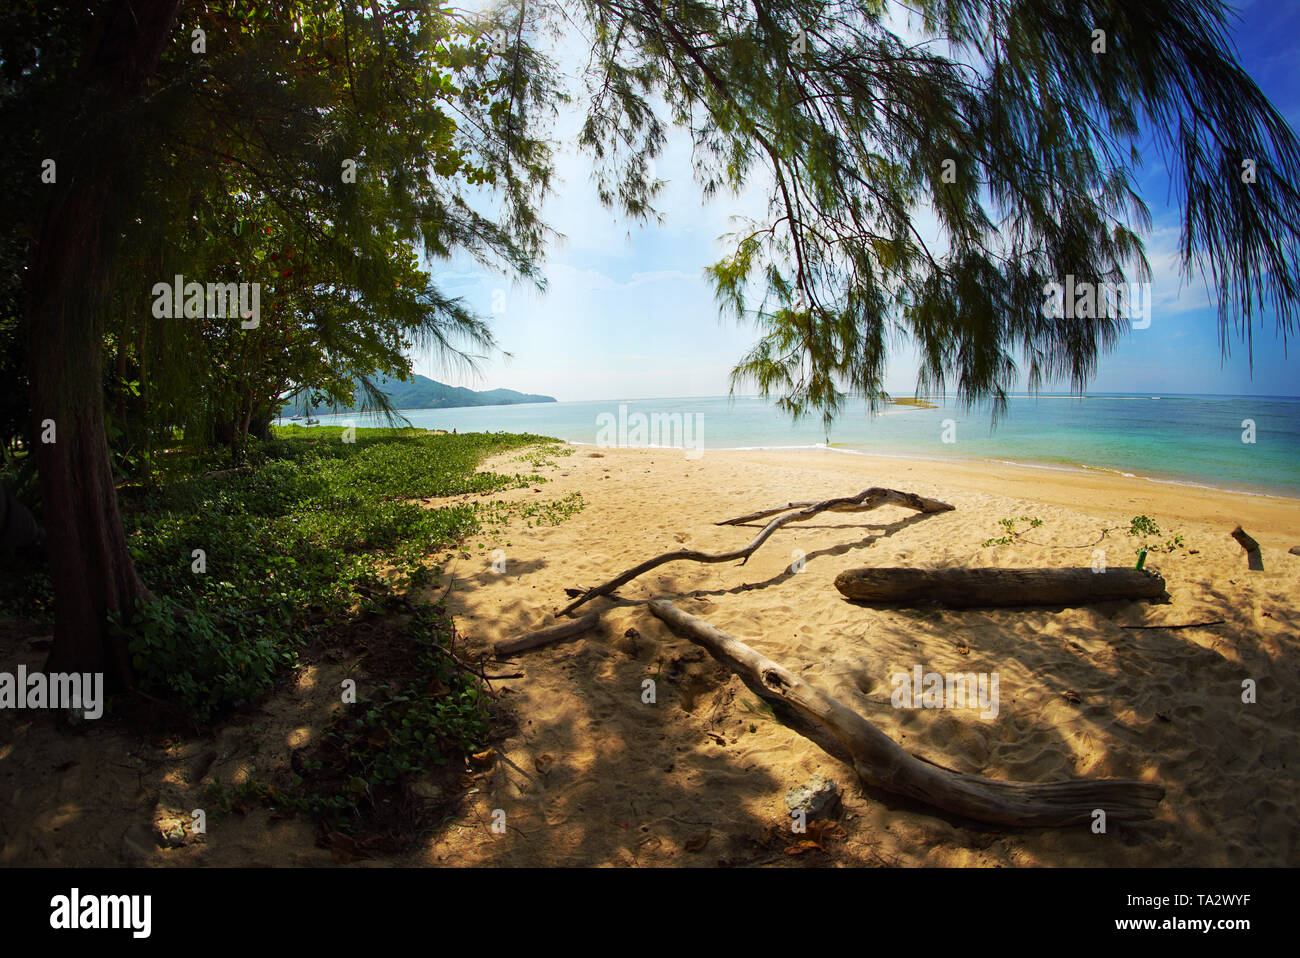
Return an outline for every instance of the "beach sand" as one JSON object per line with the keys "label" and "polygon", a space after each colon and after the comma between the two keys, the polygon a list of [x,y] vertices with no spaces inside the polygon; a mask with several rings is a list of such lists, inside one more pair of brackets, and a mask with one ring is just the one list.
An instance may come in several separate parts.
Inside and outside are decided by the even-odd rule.
{"label": "beach sand", "polygon": [[[410,852],[360,860],[356,865],[843,865],[1278,865],[1299,863],[1300,651],[1296,621],[1300,501],[1228,494],[1113,476],[1005,465],[874,458],[828,452],[709,452],[692,461],[682,451],[575,448],[538,469],[551,481],[508,492],[424,503],[508,501],[544,505],[579,493],[586,508],[552,526],[535,510],[462,544],[447,602],[471,650],[554,623],[568,588],[590,587],[645,559],[682,546],[714,551],[745,545],[760,527],[713,524],[766,506],[852,494],[875,484],[946,500],[956,511],[922,517],[894,506],[863,514],[828,514],[779,530],[746,564],[667,564],[588,606],[604,613],[600,631],[488,665],[494,691],[518,727],[496,744],[498,757],[461,775],[417,784],[435,800],[458,788],[460,810]],[[152,839],[213,802],[207,784],[287,777],[290,749],[310,743],[334,712],[350,660],[344,654],[300,668],[281,690],[210,737],[151,739],[114,725],[66,735],[41,715],[0,714],[0,865],[329,865],[355,858],[318,845],[311,823],[253,803],[242,815],[210,815],[207,836],[163,849]],[[1045,783],[1078,776],[1153,779],[1168,789],[1156,820],[1145,823],[1030,830],[982,825],[858,784],[852,769],[785,725],[732,674],[649,613],[645,602],[658,595],[711,622],[850,706],[906,748],[950,768],[998,779]],[[1110,566],[1132,565],[1137,541],[1123,534],[1135,515],[1148,515],[1184,547],[1147,558],[1169,583],[1169,604],[1115,602],[1073,609],[868,608],[846,602],[832,586],[837,572],[862,565],[1087,566],[1101,548]],[[891,707],[891,676],[920,666],[926,671],[997,673],[999,712],[989,719],[970,709],[908,710]],[[837,822],[793,834],[784,796],[816,772],[837,782],[844,798]],[[49,637],[14,635],[13,663],[39,669]],[[1263,571],[1252,571],[1230,532],[1238,522],[1262,544]],[[1013,545],[981,546],[1004,533],[999,518],[1041,518]],[[1179,630],[1124,630],[1123,625],[1212,621],[1223,625]],[[481,468],[511,474],[529,470],[516,450]],[[1246,678],[1257,686],[1256,704],[1241,702]],[[655,680],[655,702],[642,701],[645,680]]]}
{"label": "beach sand", "polygon": [[[762,526],[719,527],[716,521],[793,500],[819,500],[879,485],[942,499],[956,511],[924,517],[893,506],[862,514],[825,514],[778,531],[745,565],[678,562],[661,567],[586,607],[603,611],[600,631],[516,656],[495,671],[525,673],[495,684],[517,715],[520,731],[499,745],[505,759],[479,778],[463,819],[410,859],[411,864],[705,865],[767,863],[866,865],[1279,865],[1300,863],[1297,781],[1300,762],[1300,640],[1296,619],[1300,502],[1193,488],[1110,475],[995,464],[890,459],[825,452],[720,451],[689,460],[682,451],[575,447],[540,486],[499,495],[504,500],[548,499],[580,492],[586,508],[555,526],[515,524],[457,566],[448,605],[472,649],[554,623],[568,588],[590,588],[644,559],[683,546],[712,552],[740,547]],[[909,750],[950,768],[1000,779],[1043,783],[1084,776],[1157,780],[1168,789],[1155,822],[1018,830],[974,823],[859,784],[852,769],[778,721],[736,677],[650,614],[646,601],[667,596],[850,706]],[[1132,566],[1138,542],[1125,533],[1133,516],[1147,515],[1183,547],[1150,554],[1145,565],[1167,578],[1170,603],[1110,602],[1085,607],[1004,609],[870,608],[846,602],[832,586],[838,572],[858,566],[1089,566],[1100,548],[1110,566]],[[890,676],[919,665],[926,671],[997,673],[1000,709],[994,719],[969,709],[895,709]],[[841,785],[844,809],[836,826],[793,835],[784,795],[817,772]],[[1010,545],[981,546],[1004,533],[997,520],[1022,515],[1043,520]],[[1261,543],[1264,569],[1254,572],[1229,532],[1239,523]],[[1213,621],[1223,625],[1177,630],[1124,630],[1125,625]],[[505,553],[504,574],[488,564],[495,548]],[[1257,702],[1242,702],[1245,679],[1255,682]],[[655,679],[655,703],[643,702],[644,680]],[[510,455],[484,469],[518,470]]]}

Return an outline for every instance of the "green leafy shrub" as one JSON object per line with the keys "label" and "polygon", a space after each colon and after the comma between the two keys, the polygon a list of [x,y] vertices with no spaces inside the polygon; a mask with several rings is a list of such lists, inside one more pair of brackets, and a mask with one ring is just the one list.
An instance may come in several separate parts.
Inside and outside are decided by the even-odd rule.
{"label": "green leafy shrub", "polygon": [[200,722],[208,722],[221,713],[256,699],[270,688],[279,667],[294,662],[295,654],[282,635],[266,630],[262,618],[244,615],[241,627],[231,632],[229,617],[221,623],[203,611],[187,611],[167,598],[137,607],[128,627],[113,619],[110,627],[125,637],[140,690],[175,703]]}
{"label": "green leafy shrub", "polygon": [[[276,669],[293,658],[303,639],[346,620],[357,611],[381,611],[393,592],[431,579],[430,555],[481,530],[485,514],[479,501],[425,509],[418,500],[520,487],[544,481],[540,476],[477,471],[483,457],[543,441],[538,436],[505,434],[438,436],[413,430],[357,429],[355,442],[342,442],[342,429],[290,427],[252,449],[248,468],[189,478],[155,489],[130,491],[123,502],[129,551],[144,582],[173,601],[141,610],[126,633],[143,691],[178,704],[203,722],[258,696],[269,687]],[[203,550],[205,569],[198,572],[192,558],[195,549]],[[568,503],[557,512],[565,515],[575,507]]]}

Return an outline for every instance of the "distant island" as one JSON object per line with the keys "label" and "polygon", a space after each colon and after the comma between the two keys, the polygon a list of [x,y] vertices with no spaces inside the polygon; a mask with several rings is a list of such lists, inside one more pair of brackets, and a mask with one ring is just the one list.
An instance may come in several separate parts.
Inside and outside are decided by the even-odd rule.
{"label": "distant island", "polygon": [[909,406],[919,408],[930,409],[939,408],[936,404],[925,399],[906,397],[895,397],[888,400],[889,404],[894,405]]}
{"label": "distant island", "polygon": [[[508,389],[477,391],[462,387],[455,387],[415,374],[410,382],[382,377],[376,379],[380,389],[388,395],[391,405],[396,409],[430,409],[536,403],[555,403],[555,397],[523,393]],[[361,398],[354,392],[354,404],[346,409],[326,406],[315,406],[308,410],[310,414],[357,412]],[[298,403],[291,401],[282,407],[281,416],[290,416],[304,411]]]}

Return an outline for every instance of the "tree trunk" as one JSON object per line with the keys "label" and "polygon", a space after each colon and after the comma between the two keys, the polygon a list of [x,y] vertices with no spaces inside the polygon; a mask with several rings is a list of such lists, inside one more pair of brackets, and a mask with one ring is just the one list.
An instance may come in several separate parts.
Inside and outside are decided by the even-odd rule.
{"label": "tree trunk", "polygon": [[1116,599],[1155,599],[1166,597],[1164,578],[1147,570],[1116,568],[1098,572],[1088,567],[1051,569],[979,568],[949,568],[930,570],[911,568],[864,567],[844,571],[836,577],[835,586],[847,598],[866,602],[911,604],[921,602],[935,602],[946,607],[996,607],[1046,605],[1071,606]]}
{"label": "tree trunk", "polygon": [[244,409],[242,414],[235,446],[233,450],[235,461],[240,460],[247,448],[256,402],[254,396],[250,393],[244,401]]}
{"label": "tree trunk", "polygon": [[[112,208],[129,208],[129,171],[113,170],[104,158],[119,151],[102,149],[104,140],[89,142],[82,119],[99,120],[102,116],[67,116],[62,142],[51,142],[58,173],[35,227],[28,282],[28,356],[36,458],[44,507],[56,612],[55,638],[47,666],[50,671],[104,672],[107,684],[120,688],[130,683],[130,663],[124,647],[108,638],[107,614],[129,615],[138,602],[151,596],[136,573],[126,546],[105,433],[103,378],[103,305],[118,239]],[[93,24],[71,91],[100,111],[114,111],[140,92],[154,75],[177,12],[178,0],[136,0],[110,4]],[[132,136],[110,123],[96,128],[98,137]],[[53,422],[53,442],[42,441],[47,421]]]}
{"label": "tree trunk", "polygon": [[268,441],[272,438],[271,429],[273,418],[270,414],[264,411],[260,411],[255,416],[249,430],[249,434],[251,438],[261,441]]}

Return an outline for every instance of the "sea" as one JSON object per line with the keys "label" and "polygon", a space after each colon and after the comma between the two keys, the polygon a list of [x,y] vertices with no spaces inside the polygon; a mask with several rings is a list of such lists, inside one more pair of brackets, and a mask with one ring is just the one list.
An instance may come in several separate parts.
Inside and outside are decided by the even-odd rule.
{"label": "sea", "polygon": [[[847,400],[828,432],[817,414],[796,421],[770,401],[755,397],[704,397],[564,402],[402,411],[412,426],[429,429],[536,433],[580,444],[679,447],[691,455],[722,449],[818,450],[923,459],[970,460],[1040,468],[1091,471],[1261,495],[1300,498],[1300,397],[1111,394],[1065,395],[1012,396],[1004,413],[994,422],[991,405],[966,408],[952,400],[931,400],[933,408],[891,404],[873,416],[864,400]],[[375,419],[354,414],[320,415],[321,425],[379,425]]]}

